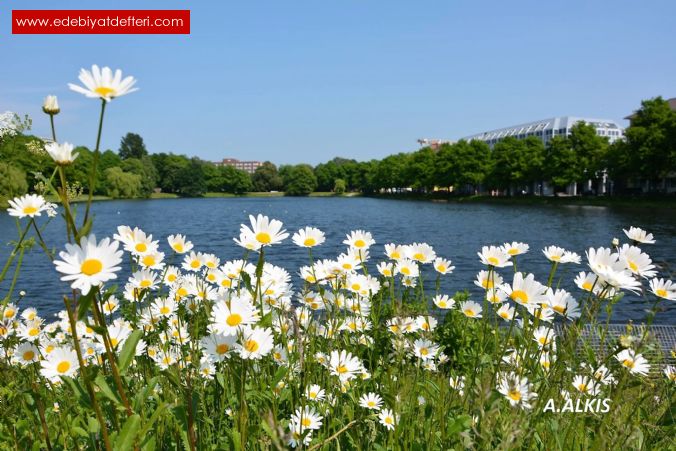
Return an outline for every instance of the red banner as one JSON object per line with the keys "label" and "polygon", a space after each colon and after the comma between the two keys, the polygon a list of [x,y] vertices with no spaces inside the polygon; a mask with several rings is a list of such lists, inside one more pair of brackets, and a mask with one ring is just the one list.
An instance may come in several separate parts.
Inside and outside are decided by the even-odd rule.
{"label": "red banner", "polygon": [[12,34],[190,34],[190,10],[12,10]]}

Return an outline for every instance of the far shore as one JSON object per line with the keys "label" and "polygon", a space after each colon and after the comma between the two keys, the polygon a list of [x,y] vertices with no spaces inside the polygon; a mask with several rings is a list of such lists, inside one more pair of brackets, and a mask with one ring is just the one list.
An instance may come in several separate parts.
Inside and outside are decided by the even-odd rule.
{"label": "far shore", "polygon": [[[446,203],[476,203],[504,205],[538,205],[561,206],[616,206],[620,207],[676,209],[676,195],[666,196],[571,196],[567,197],[545,196],[491,196],[483,195],[465,196],[451,195],[442,192],[424,193],[365,194],[352,192],[343,194],[336,194],[332,192],[313,192],[308,197],[332,197],[336,198],[367,197],[394,200],[422,201]],[[290,197],[281,192],[253,192],[241,194],[210,192],[200,198],[267,198]],[[148,199],[192,199],[171,193],[153,193]],[[110,197],[97,195],[93,197],[93,201],[126,200],[148,200],[146,199],[115,199]],[[72,202],[87,202],[87,196],[83,195],[72,200]],[[57,199],[47,198],[55,203]]]}

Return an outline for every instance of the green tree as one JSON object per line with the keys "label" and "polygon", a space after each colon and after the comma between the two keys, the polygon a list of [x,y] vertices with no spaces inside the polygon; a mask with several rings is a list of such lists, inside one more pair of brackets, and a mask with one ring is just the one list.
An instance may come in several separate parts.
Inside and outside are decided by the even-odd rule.
{"label": "green tree", "polygon": [[133,158],[138,159],[148,156],[148,152],[141,136],[135,133],[130,132],[123,137],[120,144],[119,155],[122,160]]}
{"label": "green tree", "polygon": [[151,158],[158,172],[158,185],[163,192],[179,194],[180,190],[179,181],[178,177],[182,170],[190,165],[190,161],[186,156],[173,154],[160,153],[158,154],[153,154]]}
{"label": "green tree", "polygon": [[225,192],[225,187],[226,181],[220,168],[215,165],[211,163],[203,163],[203,169],[205,181],[207,187],[207,191],[212,192]]}
{"label": "green tree", "polygon": [[292,166],[286,166],[279,172],[283,175],[284,190],[286,195],[295,196],[306,196],[313,192],[317,186],[317,180],[311,166],[303,164]]}
{"label": "green tree", "polygon": [[542,141],[536,137],[532,136],[522,140],[512,137],[508,137],[495,144],[492,153],[492,169],[488,181],[489,186],[500,189],[507,189],[511,195],[516,189],[521,190],[531,183],[541,180],[545,156],[545,150]]}
{"label": "green tree", "polygon": [[255,191],[263,192],[276,191],[283,188],[283,181],[278,172],[277,167],[272,163],[266,160],[263,165],[257,168],[252,177],[253,186]]}
{"label": "green tree", "polygon": [[219,168],[222,177],[224,181],[223,190],[230,193],[237,194],[242,194],[250,191],[254,188],[251,179],[251,175],[245,171],[237,169],[231,166],[223,166]]}
{"label": "green tree", "polygon": [[207,185],[204,172],[204,163],[199,158],[194,157],[190,159],[189,164],[181,169],[180,170],[177,175],[177,193],[183,196],[190,197],[197,197],[201,196],[207,192]]}
{"label": "green tree", "polygon": [[403,171],[406,186],[409,186],[416,190],[428,192],[432,190],[435,184],[435,153],[431,148],[427,147],[419,150],[409,155],[408,162]]}
{"label": "green tree", "polygon": [[129,158],[122,161],[121,168],[126,172],[132,173],[140,176],[142,185],[140,195],[143,197],[149,197],[152,193],[157,185],[158,173],[151,158],[147,156],[145,156],[140,159],[134,158]]}
{"label": "green tree", "polygon": [[28,189],[28,185],[24,171],[8,163],[0,163],[0,203],[3,207],[7,205],[7,201],[17,196],[25,194]]}
{"label": "green tree", "polygon": [[548,143],[547,153],[548,157],[544,172],[545,178],[549,180],[555,188],[561,189],[572,183],[576,182],[580,180],[581,173],[576,156],[570,141],[567,137],[559,136],[554,136]]}
{"label": "green tree", "polygon": [[405,153],[400,153],[386,157],[378,162],[375,172],[375,181],[376,189],[383,189],[392,191],[396,191],[409,186],[406,177],[406,168],[408,163],[409,155]]}
{"label": "green tree", "polygon": [[123,171],[122,168],[116,166],[114,167],[110,167],[104,170],[105,182],[108,196],[115,198],[130,198],[139,197],[142,192],[142,181],[140,175]]}
{"label": "green tree", "polygon": [[632,118],[631,125],[625,130],[627,158],[627,163],[631,169],[634,176],[643,178],[648,180],[650,190],[658,188],[660,179],[664,180],[668,174],[676,169],[676,111],[672,110],[664,99],[658,97],[653,99],[643,101],[641,107]]}
{"label": "green tree", "polygon": [[341,195],[345,193],[346,189],[346,184],[345,180],[338,178],[340,179],[336,179],[334,184],[333,191],[336,194]]}
{"label": "green tree", "polygon": [[449,187],[453,186],[456,191],[474,193],[484,181],[490,168],[491,151],[486,143],[479,141],[466,142],[462,140],[454,144],[443,144],[436,154],[434,180],[437,186]]}

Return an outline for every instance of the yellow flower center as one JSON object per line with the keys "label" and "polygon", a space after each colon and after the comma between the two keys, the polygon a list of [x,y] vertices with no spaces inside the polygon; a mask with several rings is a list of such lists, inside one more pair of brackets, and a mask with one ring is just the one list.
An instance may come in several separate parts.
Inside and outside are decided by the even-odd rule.
{"label": "yellow flower center", "polygon": [[33,337],[38,335],[39,333],[39,329],[35,328],[31,328],[28,333],[28,335]]}
{"label": "yellow flower center", "polygon": [[564,314],[565,310],[566,310],[565,306],[560,305],[556,305],[552,307],[556,312],[560,314]]}
{"label": "yellow flower center", "polygon": [[355,291],[359,291],[361,287],[360,284],[356,283],[353,283],[351,287],[351,289]]}
{"label": "yellow flower center", "polygon": [[549,257],[551,261],[557,262],[560,261],[561,257],[562,256],[556,255],[552,255]]}
{"label": "yellow flower center", "polygon": [[183,252],[184,248],[183,244],[181,243],[174,243],[173,248],[176,252],[181,253]]}
{"label": "yellow flower center", "polygon": [[56,369],[58,373],[63,374],[67,372],[70,369],[71,365],[69,361],[62,361],[57,365]]}
{"label": "yellow flower center", "polygon": [[399,252],[395,251],[393,251],[390,256],[391,259],[397,260],[401,258],[401,256]]}
{"label": "yellow flower center", "polygon": [[266,232],[259,232],[255,237],[257,241],[263,244],[270,244],[271,242],[271,235]]}
{"label": "yellow flower center", "polygon": [[200,267],[201,266],[201,262],[199,260],[195,259],[196,260],[192,260],[190,264],[191,268],[196,269]]}
{"label": "yellow flower center", "polygon": [[23,208],[23,213],[27,215],[30,215],[35,213],[39,210],[36,207],[32,206],[28,206]]}
{"label": "yellow flower center", "polygon": [[91,276],[97,274],[102,271],[103,265],[101,261],[97,259],[86,259],[81,265],[81,272],[86,275]]}
{"label": "yellow flower center", "polygon": [[424,254],[420,252],[417,253],[412,257],[416,260],[421,261],[425,259]]}
{"label": "yellow flower center", "polygon": [[365,246],[366,245],[365,241],[361,239],[357,239],[354,243],[354,246],[358,248],[361,248]]}
{"label": "yellow flower center", "polygon": [[423,347],[423,348],[420,349],[420,354],[424,356],[428,355],[429,353],[428,349]]}
{"label": "yellow flower center", "polygon": [[485,279],[481,281],[482,286],[486,289],[490,289],[494,288],[494,282],[490,280],[486,279]]}
{"label": "yellow flower center", "polygon": [[109,87],[101,86],[94,89],[94,92],[98,94],[102,97],[114,97],[116,92],[115,89]]}
{"label": "yellow flower center", "polygon": [[187,295],[188,293],[188,292],[187,288],[183,287],[180,287],[177,291],[177,296],[179,297],[183,297]]}
{"label": "yellow flower center", "polygon": [[316,244],[316,240],[310,236],[303,241],[304,246],[311,247],[315,245]]}
{"label": "yellow flower center", "polygon": [[340,374],[344,374],[344,373],[348,372],[348,368],[344,365],[341,364],[336,367],[336,371]]}
{"label": "yellow flower center", "polygon": [[35,353],[31,350],[27,351],[26,350],[23,354],[23,359],[26,361],[30,361],[34,359],[35,355]]}
{"label": "yellow flower center", "polygon": [[367,404],[369,407],[375,407],[376,405],[377,404],[373,401],[368,401]]}
{"label": "yellow flower center", "polygon": [[402,267],[400,271],[401,273],[408,276],[411,272],[409,268],[407,267]]}
{"label": "yellow flower center", "polygon": [[229,348],[228,344],[223,343],[216,346],[216,350],[217,354],[222,355],[228,352],[229,350]]}
{"label": "yellow flower center", "polygon": [[135,250],[138,252],[143,253],[147,251],[147,246],[145,243],[141,242],[135,245]]}
{"label": "yellow flower center", "polygon": [[394,419],[391,417],[389,416],[384,419],[385,423],[389,425],[393,425],[394,423]]}
{"label": "yellow flower center", "polygon": [[446,271],[447,269],[447,267],[445,265],[441,264],[437,266],[437,271],[442,273]]}
{"label": "yellow flower center", "polygon": [[170,313],[170,308],[166,306],[162,306],[159,310],[162,315],[166,315]]}
{"label": "yellow flower center", "polygon": [[510,390],[508,393],[508,397],[513,400],[515,401],[519,401],[520,400],[522,396],[519,390]]}
{"label": "yellow flower center", "polygon": [[591,291],[592,287],[592,284],[589,282],[585,282],[582,284],[582,288],[588,291]]}
{"label": "yellow flower center", "polygon": [[252,339],[249,340],[248,340],[244,343],[244,347],[247,351],[252,353],[257,351],[260,347],[258,342]]}
{"label": "yellow flower center", "polygon": [[[155,265],[156,263],[155,257],[151,255],[147,255],[143,257],[142,261],[143,265],[147,267],[151,267]],[[175,281],[175,277],[174,275],[174,279]],[[171,279],[171,274],[170,277]]]}
{"label": "yellow flower center", "polygon": [[516,302],[525,303],[523,304],[528,303],[529,299],[527,293],[521,290],[516,290],[511,293],[510,298]]}
{"label": "yellow flower center", "polygon": [[301,420],[301,424],[305,427],[309,427],[312,423],[310,418],[309,418],[306,417]]}
{"label": "yellow flower center", "polygon": [[236,313],[232,313],[227,317],[226,322],[229,326],[234,327],[238,325],[242,322],[242,316]]}
{"label": "yellow flower center", "polygon": [[45,352],[48,354],[50,353],[54,350],[54,346],[53,345],[49,345],[45,348]]}
{"label": "yellow flower center", "polygon": [[117,338],[111,337],[110,340],[111,345],[114,347],[116,347],[118,345],[119,341]]}
{"label": "yellow flower center", "polygon": [[577,388],[578,388],[578,390],[582,392],[586,392],[587,390],[587,385],[583,383],[580,383]]}
{"label": "yellow flower center", "polygon": [[638,265],[632,261],[628,261],[628,265],[632,272],[637,272],[638,270]]}
{"label": "yellow flower center", "polygon": [[474,310],[470,309],[466,309],[462,312],[467,316],[471,317],[475,316],[475,314]]}
{"label": "yellow flower center", "polygon": [[658,289],[654,292],[659,296],[665,298],[667,297],[667,290],[663,289]]}
{"label": "yellow flower center", "polygon": [[487,260],[491,266],[496,266],[501,262],[495,257],[488,257]]}
{"label": "yellow flower center", "polygon": [[151,286],[151,281],[147,279],[140,281],[140,286],[143,288],[147,288]]}
{"label": "yellow flower center", "polygon": [[510,248],[507,252],[508,254],[512,256],[517,255],[519,254],[519,250],[516,248]]}
{"label": "yellow flower center", "polygon": [[623,366],[624,366],[630,369],[633,369],[635,365],[635,362],[631,359],[626,359],[622,361]]}

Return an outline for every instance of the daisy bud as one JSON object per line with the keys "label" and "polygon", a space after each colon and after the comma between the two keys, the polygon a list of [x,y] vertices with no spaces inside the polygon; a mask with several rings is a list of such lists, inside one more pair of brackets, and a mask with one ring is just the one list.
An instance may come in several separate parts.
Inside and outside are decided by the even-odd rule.
{"label": "daisy bud", "polygon": [[612,241],[612,245],[615,247],[619,246],[620,242],[619,244],[619,239],[617,238],[613,238]]}
{"label": "daisy bud", "polygon": [[20,290],[22,291],[19,291],[19,295],[20,297],[24,297],[26,296],[26,292],[24,290]]}
{"label": "daisy bud", "polygon": [[51,115],[55,115],[59,113],[60,109],[58,104],[57,97],[52,95],[48,95],[45,99],[43,103],[43,107],[42,108],[45,113]]}

